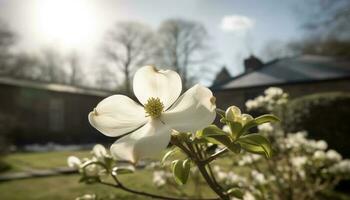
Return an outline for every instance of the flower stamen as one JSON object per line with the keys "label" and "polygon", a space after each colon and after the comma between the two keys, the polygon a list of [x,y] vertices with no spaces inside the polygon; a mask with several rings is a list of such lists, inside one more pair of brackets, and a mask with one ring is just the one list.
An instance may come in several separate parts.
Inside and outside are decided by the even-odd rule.
{"label": "flower stamen", "polygon": [[150,116],[153,118],[159,118],[164,109],[164,105],[163,104],[158,97],[156,98],[152,97],[148,99],[147,102],[144,106],[145,112]]}

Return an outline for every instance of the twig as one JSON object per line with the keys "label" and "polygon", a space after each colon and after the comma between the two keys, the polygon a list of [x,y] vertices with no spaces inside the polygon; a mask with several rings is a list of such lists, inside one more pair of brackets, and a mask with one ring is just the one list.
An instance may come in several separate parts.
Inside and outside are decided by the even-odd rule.
{"label": "twig", "polygon": [[191,144],[189,143],[187,143],[189,149],[188,149],[181,144],[175,137],[172,137],[171,141],[173,145],[175,145],[177,146],[185,152],[193,161],[197,166],[199,170],[203,177],[206,181],[212,190],[223,200],[228,200],[229,198],[229,196],[223,192],[222,188],[218,185],[215,184],[210,176],[207,171],[205,165],[206,167],[206,163],[201,162],[198,158]]}
{"label": "twig", "polygon": [[197,199],[193,198],[182,198],[163,196],[159,195],[145,192],[141,191],[136,191],[138,190],[131,189],[127,187],[122,184],[121,183],[117,178],[113,179],[117,181],[117,184],[113,184],[108,182],[102,182],[101,180],[100,184],[101,184],[112,187],[120,189],[131,193],[143,196],[145,196],[156,199],[173,200],[220,200],[217,198]]}
{"label": "twig", "polygon": [[200,162],[204,163],[202,164],[207,164],[214,160],[220,156],[228,151],[228,150],[229,149],[225,148],[221,150],[212,155],[208,158]]}

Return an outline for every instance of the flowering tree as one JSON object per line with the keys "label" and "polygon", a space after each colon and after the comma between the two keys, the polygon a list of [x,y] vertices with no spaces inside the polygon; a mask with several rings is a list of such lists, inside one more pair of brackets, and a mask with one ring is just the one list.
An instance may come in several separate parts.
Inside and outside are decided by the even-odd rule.
{"label": "flowering tree", "polygon": [[[272,152],[270,143],[267,138],[260,134],[249,132],[252,128],[265,123],[278,121],[274,115],[265,115],[255,118],[247,114],[242,114],[238,107],[232,106],[225,111],[216,108],[215,98],[209,89],[200,85],[195,85],[180,96],[182,89],[181,78],[176,72],[169,70],[158,70],[152,66],[146,66],[139,69],[135,74],[133,82],[133,88],[135,95],[142,105],[123,95],[113,95],[101,101],[89,115],[89,123],[107,137],[120,137],[111,147],[109,153],[100,145],[93,147],[93,158],[82,160],[75,157],[69,157],[68,162],[70,166],[78,168],[82,176],[82,181],[90,183],[98,183],[127,191],[136,194],[161,199],[182,199],[177,197],[163,196],[133,189],[125,186],[118,177],[125,173],[130,173],[134,171],[134,167],[141,159],[150,158],[160,154],[171,142],[172,148],[168,149],[163,158],[162,163],[168,162],[174,182],[179,185],[185,185],[192,171],[196,171],[202,176],[208,186],[216,193],[217,197],[213,198],[185,198],[189,199],[222,199],[227,200],[233,197],[242,198],[243,194],[238,185],[224,185],[219,183],[211,167],[211,163],[215,160],[226,155],[230,152],[238,154],[242,151],[262,155],[268,158],[271,157]],[[215,125],[210,125],[215,120],[217,112],[221,123],[227,126],[229,131],[224,131]],[[215,152],[211,151],[213,144],[220,145],[221,149]],[[114,183],[108,182],[102,174],[113,177]],[[125,160],[129,162],[129,166],[117,164],[119,160]],[[171,159],[176,152],[182,156],[177,159]]]}
{"label": "flowering tree", "polygon": [[[328,149],[327,141],[307,139],[307,132],[303,131],[295,133],[286,133],[282,128],[280,124],[271,124],[268,123],[258,126],[259,132],[270,140],[275,153],[274,157],[269,160],[263,171],[257,164],[258,159],[250,159],[246,162],[239,161],[237,165],[246,166],[252,170],[256,170],[260,172],[262,177],[264,177],[264,190],[259,195],[276,194],[273,199],[311,199],[325,191],[333,189],[341,179],[350,179],[350,160],[346,159],[342,159],[341,155],[333,149]],[[248,110],[256,110],[273,112],[277,115],[284,112],[288,99],[288,94],[279,88],[272,87],[264,91],[264,95],[256,97],[255,99],[247,101],[246,105]],[[248,160],[244,158],[250,155],[243,155],[242,160]]]}
{"label": "flowering tree", "polygon": [[[229,155],[223,155],[230,158],[228,163],[215,162],[212,168],[212,172],[221,186],[228,188],[241,188],[241,193],[236,190],[245,200],[264,199],[289,199],[293,200],[314,199],[327,190],[332,190],[337,183],[341,180],[350,178],[350,160],[342,159],[342,156],[334,150],[330,149],[325,141],[308,139],[305,131],[294,133],[286,133],[278,123],[273,124],[265,123],[258,126],[258,132],[270,140],[273,152],[273,156],[267,160],[262,155],[256,154],[250,154],[248,149],[233,157]],[[263,112],[282,112],[288,101],[288,94],[284,93],[282,89],[278,88],[270,88],[265,91],[264,95],[258,97],[246,103],[248,110]],[[154,184],[158,187],[164,187],[172,182],[171,172],[166,165],[153,164],[154,172]],[[200,187],[201,183],[196,178],[197,170],[191,170],[191,177],[196,181],[196,185]],[[216,152],[220,152],[227,147],[219,143],[219,146],[214,148]],[[228,126],[224,126],[223,131],[227,133],[232,132]],[[240,115],[239,111],[236,107],[236,116]],[[168,161],[168,165],[172,165]]]}

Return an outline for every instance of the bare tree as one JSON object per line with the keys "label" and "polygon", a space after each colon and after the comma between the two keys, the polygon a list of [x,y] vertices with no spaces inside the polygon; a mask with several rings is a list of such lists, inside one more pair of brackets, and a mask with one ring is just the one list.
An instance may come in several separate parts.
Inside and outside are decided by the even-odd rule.
{"label": "bare tree", "polygon": [[342,40],[350,40],[350,0],[336,0],[338,1],[330,0],[310,0],[305,2],[300,10],[302,13],[305,19],[303,26],[306,30],[309,30],[313,33],[317,32],[324,37],[329,37],[336,38]]}
{"label": "bare tree", "polygon": [[69,56],[68,54],[67,63],[67,64],[69,68],[69,75],[68,84],[76,86],[82,85],[83,83],[83,81],[84,73],[83,73],[81,61],[79,56],[76,52],[72,52]]}
{"label": "bare tree", "polygon": [[0,75],[8,75],[8,72],[10,69],[9,63],[11,58],[12,58],[11,51],[10,53],[11,48],[15,42],[15,36],[11,30],[2,22],[0,20]]}
{"label": "bare tree", "polygon": [[299,9],[298,16],[303,16],[303,28],[307,31],[307,35],[302,40],[291,42],[291,47],[298,52],[306,54],[314,54],[335,56],[350,57],[350,0],[311,0],[302,3]]}
{"label": "bare tree", "polygon": [[4,23],[0,22],[0,75],[4,75],[12,77],[30,79],[36,79],[39,77],[40,71],[38,64],[38,60],[36,56],[25,52],[15,52],[11,50],[16,41],[16,36]]}
{"label": "bare tree", "polygon": [[57,51],[52,48],[47,48],[42,51],[42,53],[39,57],[39,62],[38,66],[40,69],[41,73],[39,78],[38,79],[45,81],[47,81],[57,83],[67,83],[67,72],[64,68],[65,63],[62,55]]}
{"label": "bare tree", "polygon": [[103,47],[103,51],[108,63],[111,63],[119,69],[122,73],[124,77],[124,84],[125,90],[127,94],[131,94],[131,85],[130,87],[131,76],[133,72],[137,67],[141,67],[142,65],[153,64],[154,62],[154,57],[157,51],[154,34],[151,29],[147,26],[143,24],[135,22],[120,22],[114,25],[112,30],[107,33],[105,41]]}
{"label": "bare tree", "polygon": [[115,74],[114,75],[112,71],[108,66],[104,65],[100,65],[98,69],[97,67],[94,71],[94,77],[93,77],[95,81],[94,83],[95,87],[96,87],[103,90],[115,90],[118,84],[117,81]]}
{"label": "bare tree", "polygon": [[7,75],[18,78],[31,79],[39,79],[41,74],[41,71],[38,58],[34,55],[24,52],[19,52],[15,54],[14,53],[12,61],[9,66],[9,70],[7,71]]}
{"label": "bare tree", "polygon": [[160,26],[159,31],[161,42],[162,58],[164,65],[172,67],[182,76],[183,80],[183,84],[185,87],[189,84],[189,80],[194,78],[189,76],[189,67],[194,65],[199,66],[205,64],[213,58],[212,52],[209,52],[208,40],[209,38],[207,31],[203,25],[197,22],[184,20],[180,19],[172,19],[164,21]]}
{"label": "bare tree", "polygon": [[265,61],[267,62],[272,60],[286,57],[295,55],[297,52],[291,48],[290,44],[289,42],[285,42],[278,40],[271,40],[267,42],[263,45],[263,46],[260,54],[264,60]]}

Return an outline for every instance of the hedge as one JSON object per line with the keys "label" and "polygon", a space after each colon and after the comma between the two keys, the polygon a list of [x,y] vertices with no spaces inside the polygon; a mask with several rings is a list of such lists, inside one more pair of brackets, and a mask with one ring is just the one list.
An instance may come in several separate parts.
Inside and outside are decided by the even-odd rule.
{"label": "hedge", "polygon": [[301,97],[290,101],[284,110],[282,124],[286,131],[290,132],[294,132],[302,130],[306,130],[311,138],[326,140],[331,148],[333,148],[340,152],[344,157],[350,157],[350,93],[332,92],[330,93],[320,93]]}

